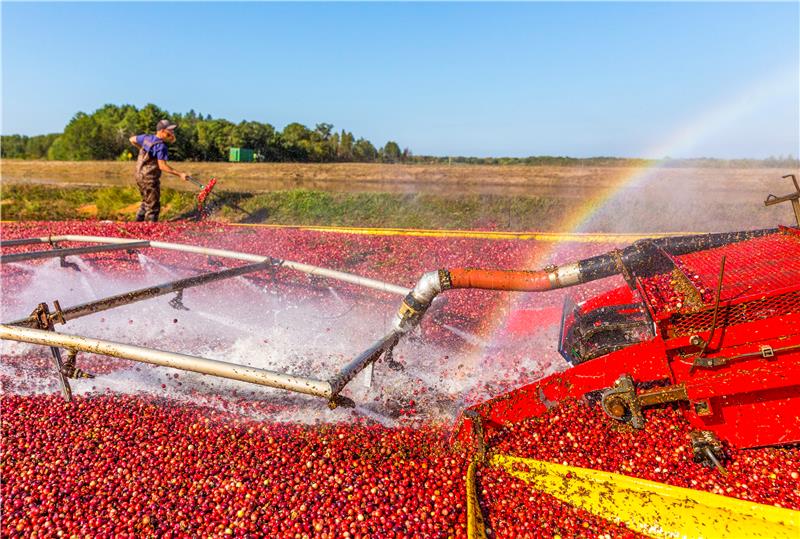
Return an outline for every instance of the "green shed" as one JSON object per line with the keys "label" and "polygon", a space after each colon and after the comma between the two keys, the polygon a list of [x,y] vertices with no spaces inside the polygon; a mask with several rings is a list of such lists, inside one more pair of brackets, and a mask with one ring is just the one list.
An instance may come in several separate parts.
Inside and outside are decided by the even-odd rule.
{"label": "green shed", "polygon": [[229,155],[229,162],[254,162],[254,150],[245,148],[231,147]]}

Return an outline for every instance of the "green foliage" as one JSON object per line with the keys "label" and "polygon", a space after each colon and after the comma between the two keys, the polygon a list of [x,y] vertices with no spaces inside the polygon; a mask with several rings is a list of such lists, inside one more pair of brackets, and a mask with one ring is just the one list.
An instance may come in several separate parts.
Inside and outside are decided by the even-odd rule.
{"label": "green foliage", "polygon": [[[3,186],[0,210],[0,218],[10,220],[57,220],[83,218],[112,219],[130,219],[135,215],[138,204],[141,200],[138,190],[134,187],[121,187],[87,188],[81,187],[59,188],[43,185],[14,184]],[[196,206],[196,194],[189,192],[180,192],[167,188],[162,190],[162,217],[166,219],[191,212]]]}
{"label": "green foliage", "polygon": [[380,161],[388,163],[395,163],[399,162],[402,158],[402,154],[399,146],[395,141],[390,141],[380,150]]}
{"label": "green foliage", "polygon": [[[259,222],[275,224],[302,225],[464,229],[476,228],[528,230],[543,226],[547,222],[558,220],[565,209],[563,202],[553,198],[487,195],[457,195],[329,192],[302,190],[290,190],[265,193],[251,196],[236,196],[237,204],[259,218]],[[229,207],[224,207],[221,216],[231,220],[242,220],[245,215]]]}
{"label": "green foliage", "polygon": [[375,162],[378,158],[378,153],[375,147],[367,140],[360,138],[355,144],[353,148],[353,156],[355,161],[360,162]]}
{"label": "green foliage", "polygon": [[798,168],[800,161],[792,155],[772,157],[762,160],[750,159],[722,160],[709,158],[652,160],[610,157],[575,158],[560,156],[503,157],[416,156],[407,148],[401,150],[397,142],[389,141],[379,150],[369,141],[344,130],[336,133],[330,123],[317,123],[313,130],[300,123],[289,123],[281,132],[267,122],[243,121],[237,124],[224,119],[216,119],[191,110],[185,114],[172,114],[151,103],[140,109],[134,106],[108,104],[90,114],[79,112],[69,122],[62,133],[35,136],[11,135],[0,137],[0,157],[5,158],[67,160],[126,160],[129,152],[134,159],[136,154],[128,139],[135,134],[152,133],[159,119],[166,118],[178,124],[177,139],[170,149],[171,160],[226,161],[231,147],[253,148],[257,161],[280,162],[379,162],[385,163],[562,166],[630,166],[639,167],[657,164],[663,167],[752,168],[760,167],[779,168]]}
{"label": "green foliage", "polygon": [[299,123],[289,123],[281,133],[270,124],[252,121],[243,121],[237,124],[224,119],[214,119],[191,110],[185,114],[171,114],[150,103],[140,110],[131,105],[118,106],[109,104],[89,114],[79,112],[70,121],[61,134],[32,137],[13,135],[2,137],[2,158],[47,158],[53,160],[126,160],[130,151],[135,158],[135,152],[128,139],[133,135],[153,132],[156,124],[163,117],[177,123],[176,141],[170,148],[170,158],[174,160],[213,161],[226,161],[231,147],[253,148],[257,161],[282,162],[318,162],[377,161],[379,156],[373,145],[364,139],[355,140],[353,134],[344,130],[335,134],[331,123],[318,123],[313,130]]}
{"label": "green foliage", "polygon": [[[526,230],[537,229],[559,220],[565,210],[564,201],[553,198],[488,195],[456,195],[328,192],[303,190],[287,190],[258,194],[219,192],[221,196],[250,212],[260,222],[273,224],[424,228]],[[50,220],[84,218],[111,219],[133,219],[140,198],[137,190],[132,187],[85,188],[81,187],[63,188],[30,184],[3,186],[1,213],[4,220]],[[195,192],[181,192],[167,188],[162,190],[162,219],[191,215],[196,206]],[[245,220],[246,215],[224,204],[215,216],[234,221]],[[95,206],[96,212],[88,211]]]}
{"label": "green foliage", "polygon": [[50,134],[30,137],[21,135],[16,135],[2,136],[0,142],[0,157],[4,158],[23,159],[46,159],[48,156],[48,150],[60,134]]}
{"label": "green foliage", "polygon": [[3,185],[1,196],[0,218],[8,220],[64,219],[74,217],[77,208],[92,202],[93,196],[92,190],[78,189],[63,189],[40,185],[15,185]]}
{"label": "green foliage", "polygon": [[107,187],[98,189],[94,193],[94,203],[97,207],[97,215],[109,216],[115,215],[123,208],[141,201],[141,197],[136,187]]}

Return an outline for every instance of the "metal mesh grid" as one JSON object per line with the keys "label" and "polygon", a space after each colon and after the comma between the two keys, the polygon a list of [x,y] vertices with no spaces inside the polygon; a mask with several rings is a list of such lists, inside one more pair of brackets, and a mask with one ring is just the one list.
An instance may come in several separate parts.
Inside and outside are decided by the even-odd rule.
{"label": "metal mesh grid", "polygon": [[[686,276],[683,280],[667,275],[659,275],[643,280],[642,284],[648,300],[655,313],[681,313],[681,317],[700,316],[706,311],[712,309],[722,257],[727,257],[720,300],[725,303],[800,285],[800,235],[780,232],[713,249],[705,250],[677,257],[681,273]],[[696,288],[695,297],[699,294],[700,302],[689,302],[686,292],[688,287]],[[699,309],[703,311],[691,313]]]}
{"label": "metal mesh grid", "polygon": [[693,272],[709,289],[716,290],[722,256],[726,255],[726,262],[721,300],[731,300],[747,295],[763,293],[800,284],[800,236],[786,233],[777,233],[771,235],[736,243],[715,249],[688,254],[680,257],[688,272]]}
{"label": "metal mesh grid", "polygon": [[[760,320],[772,317],[800,312],[800,290],[796,290],[787,293],[729,305],[720,305],[717,322],[717,327],[727,326]],[[674,314],[670,319],[668,332],[670,337],[686,336],[710,330],[712,325],[713,313],[713,308],[694,313],[684,314]]]}

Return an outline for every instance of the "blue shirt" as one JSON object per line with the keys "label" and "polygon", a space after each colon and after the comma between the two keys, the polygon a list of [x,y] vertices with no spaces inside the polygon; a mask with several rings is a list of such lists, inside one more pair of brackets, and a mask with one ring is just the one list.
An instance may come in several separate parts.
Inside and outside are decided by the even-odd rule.
{"label": "blue shirt", "polygon": [[168,148],[165,142],[154,135],[145,134],[143,135],[138,135],[136,138],[137,143],[141,146],[153,157],[159,160],[168,160]]}

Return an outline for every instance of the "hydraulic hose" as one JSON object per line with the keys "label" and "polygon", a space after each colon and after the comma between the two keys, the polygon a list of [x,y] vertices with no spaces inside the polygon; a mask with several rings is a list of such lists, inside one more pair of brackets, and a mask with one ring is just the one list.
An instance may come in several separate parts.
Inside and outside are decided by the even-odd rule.
{"label": "hydraulic hose", "polygon": [[625,248],[557,267],[550,266],[540,270],[500,270],[467,268],[441,269],[423,274],[411,292],[407,294],[396,314],[394,322],[394,331],[400,334],[406,333],[417,325],[437,295],[448,289],[467,288],[503,291],[542,292],[576,285],[627,272],[643,276],[659,274],[670,270],[673,262],[664,254],[679,255],[714,248],[758,237],[776,233],[778,228],[749,231],[683,236],[641,240]]}

